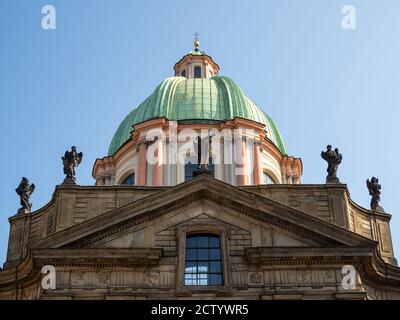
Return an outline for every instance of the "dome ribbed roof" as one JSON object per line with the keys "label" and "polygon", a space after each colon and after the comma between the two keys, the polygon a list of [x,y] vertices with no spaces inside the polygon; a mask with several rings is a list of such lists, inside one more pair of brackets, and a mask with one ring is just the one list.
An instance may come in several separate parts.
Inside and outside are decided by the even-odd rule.
{"label": "dome ribbed roof", "polygon": [[225,121],[239,117],[255,121],[266,125],[267,136],[279,149],[284,154],[286,154],[286,149],[282,138],[277,127],[269,116],[265,113],[252,101],[246,96],[240,88],[230,78],[217,76],[207,79],[189,79],[182,77],[171,77],[166,79],[155,89],[154,93],[145,100],[125,118],[118,128],[112,140],[108,153],[110,156],[115,154],[130,138],[133,125],[152,119],[164,117],[170,120],[197,120],[197,122],[203,120],[206,122],[211,120],[218,121]]}

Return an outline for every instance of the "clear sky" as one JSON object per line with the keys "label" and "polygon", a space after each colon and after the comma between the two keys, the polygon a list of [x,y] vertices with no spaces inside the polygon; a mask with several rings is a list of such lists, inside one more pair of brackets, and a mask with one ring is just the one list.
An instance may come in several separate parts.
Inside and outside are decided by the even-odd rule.
{"label": "clear sky", "polygon": [[[396,256],[400,257],[399,150],[398,142],[400,93],[400,2],[396,0],[316,0],[204,1],[58,0],[0,0],[0,141],[1,145],[0,222],[0,264],[5,260],[9,229],[8,218],[16,213],[20,203],[15,191],[22,176],[28,177],[38,187],[31,199],[35,210],[49,202],[55,186],[63,180],[61,156],[72,144],[85,153],[83,163],[77,170],[78,184],[93,185],[91,171],[95,159],[105,155],[114,132],[125,116],[151,93],[160,82],[173,74],[173,65],[192,48],[194,32],[199,32],[202,50],[211,55],[220,66],[221,74],[233,78],[246,93],[275,120],[284,138],[289,154],[302,158],[304,168],[303,183],[323,183],[326,175],[326,164],[319,155],[328,143],[339,148],[344,158],[338,173],[341,181],[348,184],[352,199],[365,208],[370,206],[365,181],[373,175],[379,177],[382,184],[382,206],[393,216],[391,226]],[[341,26],[342,6],[350,4],[356,8],[356,30],[344,30]],[[49,4],[56,7],[56,30],[42,30],[42,7]]]}

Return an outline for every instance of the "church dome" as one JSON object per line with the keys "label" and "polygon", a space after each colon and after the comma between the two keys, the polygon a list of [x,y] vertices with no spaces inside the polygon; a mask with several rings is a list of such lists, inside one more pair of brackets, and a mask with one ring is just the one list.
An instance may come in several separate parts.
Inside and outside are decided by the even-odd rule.
{"label": "church dome", "polygon": [[215,76],[208,78],[193,78],[189,79],[185,77],[177,76],[165,79],[155,90],[155,91],[125,118],[118,128],[112,140],[108,153],[112,157],[130,138],[133,125],[152,119],[164,117],[170,120],[199,122],[209,123],[213,121],[227,121],[238,117],[255,121],[265,125],[266,135],[277,147],[284,154],[286,154],[286,149],[280,133],[277,127],[269,116],[258,107],[251,99],[246,96],[237,84],[227,77]]}

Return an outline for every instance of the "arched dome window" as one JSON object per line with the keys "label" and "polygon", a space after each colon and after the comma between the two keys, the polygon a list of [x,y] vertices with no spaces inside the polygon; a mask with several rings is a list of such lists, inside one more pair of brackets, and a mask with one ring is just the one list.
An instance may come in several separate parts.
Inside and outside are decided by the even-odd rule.
{"label": "arched dome window", "polygon": [[191,180],[193,178],[193,174],[197,167],[197,164],[192,164],[189,160],[189,162],[185,164],[185,181]]}
{"label": "arched dome window", "polygon": [[128,176],[123,180],[122,185],[134,185],[135,183],[135,175],[133,172],[132,174]]}
{"label": "arched dome window", "polygon": [[201,70],[201,67],[199,66],[195,66],[194,69],[194,78],[201,78],[201,72],[202,74]]}
{"label": "arched dome window", "polygon": [[275,184],[275,182],[271,176],[266,172],[264,170],[263,175],[263,184]]}
{"label": "arched dome window", "polygon": [[[195,170],[196,172],[197,166],[197,164],[194,164],[189,161],[189,162],[185,164],[185,181],[189,181],[189,180],[193,179],[193,174]],[[211,157],[209,161],[208,167],[213,177],[215,176],[215,167]]]}
{"label": "arched dome window", "polygon": [[182,78],[183,77],[186,77],[186,70],[183,70],[181,73]]}

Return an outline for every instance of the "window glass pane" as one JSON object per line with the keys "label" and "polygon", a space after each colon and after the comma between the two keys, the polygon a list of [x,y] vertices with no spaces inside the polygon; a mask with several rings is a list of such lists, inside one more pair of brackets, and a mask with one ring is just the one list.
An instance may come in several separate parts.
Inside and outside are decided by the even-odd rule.
{"label": "window glass pane", "polygon": [[[186,164],[185,165],[185,181],[189,181],[189,180],[193,179],[193,174],[197,169],[197,164],[193,164],[190,162]],[[210,161],[209,165],[209,169],[213,178],[215,175],[215,165]]]}
{"label": "window glass pane", "polygon": [[192,276],[194,275],[185,275],[185,285],[196,285],[196,275]]}
{"label": "window glass pane", "polygon": [[197,272],[201,273],[205,273],[209,272],[208,262],[199,262],[197,265]]}
{"label": "window glass pane", "polygon": [[264,172],[263,173],[263,183],[266,184],[273,184],[275,183],[271,176],[268,173]]}
{"label": "window glass pane", "polygon": [[210,277],[210,285],[222,285],[222,276],[219,274],[211,274]]}
{"label": "window glass pane", "polygon": [[196,254],[196,249],[187,249],[186,252],[186,260],[195,260],[197,259]]}
{"label": "window glass pane", "polygon": [[209,282],[208,279],[208,274],[199,274],[198,277],[198,285],[206,285],[210,284],[207,282]]}
{"label": "window glass pane", "polygon": [[204,274],[198,274],[198,279],[202,280],[206,279],[207,281],[208,277],[208,274],[206,273],[202,273]]}
{"label": "window glass pane", "polygon": [[201,78],[201,67],[197,66],[194,68],[194,78]]}
{"label": "window glass pane", "polygon": [[197,276],[195,275],[189,274],[185,274],[185,280],[191,280]]}
{"label": "window glass pane", "polygon": [[196,263],[194,262],[190,262],[190,261],[186,263],[185,269],[185,273],[196,273],[197,271]]}
{"label": "window glass pane", "polygon": [[186,244],[186,248],[195,248],[196,246],[196,238],[192,237],[190,237],[189,239],[188,237]]}
{"label": "window glass pane", "polygon": [[204,236],[204,237],[202,236],[197,238],[197,247],[202,248],[207,248],[208,246],[208,240],[209,238]]}
{"label": "window glass pane", "polygon": [[218,262],[210,262],[210,272],[213,273],[221,273],[221,264],[218,260]]}
{"label": "window glass pane", "polygon": [[220,243],[219,238],[215,237],[210,237],[209,240],[209,244],[210,248],[218,248],[220,247]]}
{"label": "window glass pane", "polygon": [[197,259],[200,260],[208,260],[209,258],[209,249],[197,249]]}
{"label": "window glass pane", "polygon": [[193,164],[189,162],[190,163],[185,164],[185,181],[187,181],[193,179],[193,172],[196,170],[197,166],[196,164]]}
{"label": "window glass pane", "polygon": [[124,185],[134,185],[135,180],[135,176],[136,175],[132,174],[126,178],[125,179],[122,183]]}
{"label": "window glass pane", "polygon": [[220,260],[221,256],[220,258],[220,249],[210,249],[210,259],[213,260]]}

